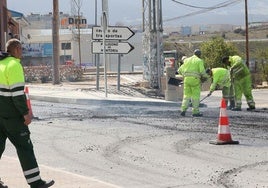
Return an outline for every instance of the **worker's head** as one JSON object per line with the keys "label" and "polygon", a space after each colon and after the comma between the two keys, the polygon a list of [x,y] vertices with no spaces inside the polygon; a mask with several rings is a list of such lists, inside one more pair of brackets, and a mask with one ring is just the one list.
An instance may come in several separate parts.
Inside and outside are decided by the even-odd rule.
{"label": "worker's head", "polygon": [[22,47],[21,43],[18,39],[12,38],[14,39],[9,39],[11,40],[7,41],[6,46],[6,52],[10,55],[16,58],[21,59],[22,55]]}
{"label": "worker's head", "polygon": [[212,76],[212,71],[209,67],[207,70],[206,68],[206,74],[209,74],[207,75]]}
{"label": "worker's head", "polygon": [[228,56],[224,56],[222,59],[222,64],[229,66],[230,66],[229,56],[228,58]]}
{"label": "worker's head", "polygon": [[195,55],[200,58],[201,57],[201,53],[200,49],[195,49],[194,51],[194,55]]}

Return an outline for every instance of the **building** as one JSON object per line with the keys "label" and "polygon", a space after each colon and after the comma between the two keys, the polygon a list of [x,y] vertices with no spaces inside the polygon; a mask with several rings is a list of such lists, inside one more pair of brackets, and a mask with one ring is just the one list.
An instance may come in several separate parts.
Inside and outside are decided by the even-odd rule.
{"label": "building", "polygon": [[181,35],[184,36],[190,36],[192,34],[192,30],[190,26],[182,26],[181,29]]}
{"label": "building", "polygon": [[[43,15],[30,13],[26,18],[30,24],[23,28],[22,36],[23,46],[23,65],[52,65],[53,48],[52,39],[52,21],[53,17],[52,13],[47,14]],[[60,41],[59,47],[60,51],[60,64],[64,64],[68,61],[72,61],[82,65],[82,61],[84,65],[85,64],[89,63],[87,52],[84,50],[89,49],[90,45],[90,41],[91,31],[86,23],[85,18],[81,17],[82,23],[79,22],[72,17],[67,14],[60,13],[59,17],[60,21],[59,41]],[[79,53],[77,49],[80,44],[81,49],[81,56],[78,56]]]}
{"label": "building", "polygon": [[[7,5],[6,0],[1,0],[0,3],[0,51],[5,51],[5,45],[7,41],[11,38],[20,38],[20,24],[16,19],[18,14],[22,14],[14,11],[12,11],[7,9]],[[20,20],[23,21],[23,19]]]}
{"label": "building", "polygon": [[229,24],[204,24],[202,25],[197,25],[185,26],[181,26],[180,28],[172,26],[166,26],[164,29],[165,33],[169,34],[169,35],[174,32],[179,32],[181,36],[201,35],[217,32],[224,32],[233,31],[237,26]]}
{"label": "building", "polygon": [[0,37],[0,51],[4,51],[5,49],[5,44],[7,36],[7,34],[8,28],[7,30],[8,16],[7,5],[6,0],[1,0],[0,3],[0,32],[1,30]]}
{"label": "building", "polygon": [[8,10],[6,0],[1,0],[0,3],[0,50],[1,52],[5,51],[5,45],[8,40],[12,38],[16,38],[21,40],[22,34],[22,28],[28,25],[29,24],[23,15],[23,14],[12,10]]}

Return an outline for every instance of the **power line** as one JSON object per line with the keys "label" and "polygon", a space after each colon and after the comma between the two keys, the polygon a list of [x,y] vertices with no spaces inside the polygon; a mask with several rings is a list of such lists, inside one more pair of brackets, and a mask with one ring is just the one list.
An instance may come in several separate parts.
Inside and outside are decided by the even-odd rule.
{"label": "power line", "polygon": [[211,7],[207,7],[197,6],[193,5],[180,2],[176,0],[172,0],[173,2],[189,7],[203,9],[212,9],[221,8],[229,5],[229,3],[233,3],[234,1],[235,0],[231,0],[223,2]]}
{"label": "power line", "polygon": [[164,22],[174,21],[175,20],[184,18],[196,15],[201,14],[217,9],[225,7],[238,3],[243,0],[231,0],[220,3],[215,5],[211,7],[200,7],[187,4],[185,4],[175,0],[171,0],[174,2],[181,4],[185,6],[187,6],[195,8],[200,8],[204,10],[200,10],[195,12],[190,13],[180,16],[168,19],[165,19]]}

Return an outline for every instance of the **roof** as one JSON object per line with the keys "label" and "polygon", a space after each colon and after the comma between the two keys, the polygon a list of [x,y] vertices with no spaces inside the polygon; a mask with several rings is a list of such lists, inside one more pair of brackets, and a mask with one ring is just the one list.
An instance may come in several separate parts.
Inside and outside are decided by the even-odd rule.
{"label": "roof", "polygon": [[19,18],[23,17],[23,13],[17,12],[18,11],[9,10],[9,12],[10,12],[12,17],[21,17]]}
{"label": "roof", "polygon": [[9,10],[10,14],[11,12],[11,17],[15,20],[21,23],[23,22],[24,24],[29,25],[29,23],[25,17],[24,17],[23,13],[18,12],[13,10]]}

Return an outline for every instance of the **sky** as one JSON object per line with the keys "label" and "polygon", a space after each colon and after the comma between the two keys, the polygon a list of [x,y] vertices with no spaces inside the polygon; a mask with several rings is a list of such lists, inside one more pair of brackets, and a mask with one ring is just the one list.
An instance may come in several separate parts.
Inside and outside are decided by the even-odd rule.
{"label": "sky", "polygon": [[[245,0],[162,0],[163,24],[165,26],[183,26],[199,24],[225,24],[244,25],[245,21]],[[129,26],[140,25],[142,21],[142,0],[108,0],[109,13],[109,25],[123,24]],[[8,9],[23,13],[25,16],[34,13],[46,14],[53,11],[53,0],[7,0]],[[268,21],[268,0],[247,0],[248,4],[248,22]],[[87,23],[91,24],[95,24],[95,15],[97,15],[98,25],[100,20],[102,0],[97,0],[98,11],[95,11],[95,0],[80,0],[81,3],[81,12],[87,19]],[[71,8],[71,0],[59,0],[59,11],[66,13],[72,13]],[[208,7],[213,7],[221,5],[226,2],[236,2],[228,6],[208,11],[206,11]],[[78,2],[79,0],[74,0]]]}

